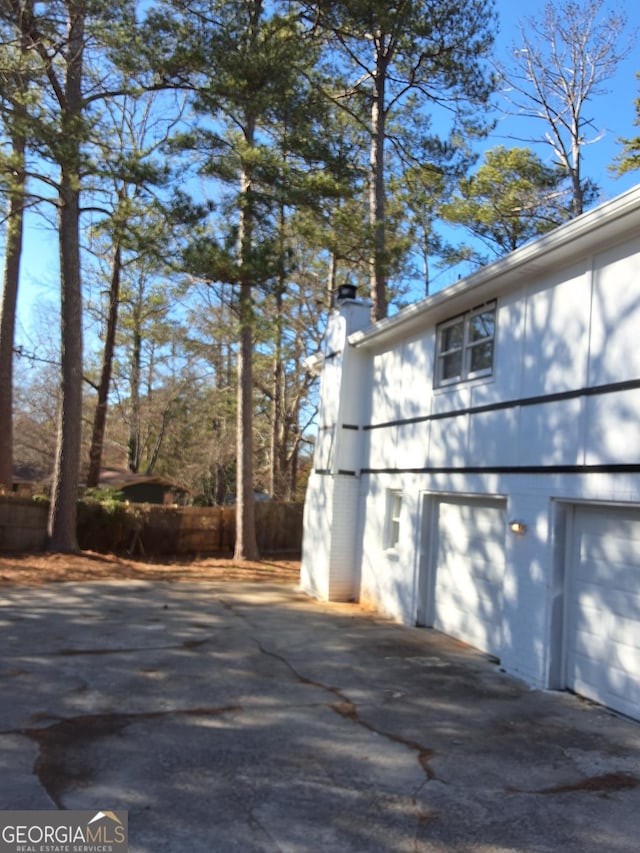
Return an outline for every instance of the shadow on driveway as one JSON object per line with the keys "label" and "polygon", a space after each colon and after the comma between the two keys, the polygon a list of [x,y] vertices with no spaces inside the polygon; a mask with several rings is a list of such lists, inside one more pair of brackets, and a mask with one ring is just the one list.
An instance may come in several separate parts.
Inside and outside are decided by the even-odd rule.
{"label": "shadow on driveway", "polygon": [[0,809],[128,809],[131,853],[326,851],[330,853],[543,851],[637,853],[640,834],[640,726],[568,694],[533,691],[505,675],[483,655],[436,632],[396,625],[350,605],[326,605],[312,601],[285,585],[225,583],[170,584],[132,581],[4,588],[0,602]]}

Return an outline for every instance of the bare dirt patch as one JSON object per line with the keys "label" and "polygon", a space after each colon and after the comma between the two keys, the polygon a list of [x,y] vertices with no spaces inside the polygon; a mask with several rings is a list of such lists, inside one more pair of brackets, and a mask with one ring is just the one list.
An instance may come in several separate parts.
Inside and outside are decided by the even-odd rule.
{"label": "bare dirt patch", "polygon": [[0,585],[41,585],[49,583],[72,581],[77,582],[116,580],[147,580],[172,582],[189,581],[263,581],[271,583],[298,583],[300,561],[285,559],[263,560],[256,562],[234,562],[230,559],[212,558],[158,562],[136,560],[125,557],[88,551],[77,554],[0,554]]}

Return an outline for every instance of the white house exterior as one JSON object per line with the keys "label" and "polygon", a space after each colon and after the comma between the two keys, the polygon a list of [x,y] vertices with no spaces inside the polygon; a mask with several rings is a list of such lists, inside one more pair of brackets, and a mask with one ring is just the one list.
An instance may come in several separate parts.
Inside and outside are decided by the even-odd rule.
{"label": "white house exterior", "polygon": [[345,299],[332,314],[317,369],[321,372],[319,427],[314,466],[306,498],[301,586],[310,594],[329,600],[362,600],[405,624],[431,626],[497,657],[506,670],[538,687],[567,688],[640,719],[640,189],[639,185],[469,277],[371,326],[368,305]]}

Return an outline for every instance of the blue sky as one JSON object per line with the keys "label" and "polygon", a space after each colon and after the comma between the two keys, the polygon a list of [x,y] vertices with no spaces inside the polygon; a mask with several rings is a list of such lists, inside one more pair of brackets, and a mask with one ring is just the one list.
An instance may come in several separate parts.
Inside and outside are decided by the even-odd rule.
{"label": "blue sky", "polygon": [[[598,142],[583,149],[584,163],[584,173],[602,188],[603,201],[612,198],[640,182],[640,172],[636,171],[616,179],[608,170],[608,166],[621,149],[618,137],[632,137],[640,134],[640,127],[634,127],[635,111],[634,100],[640,96],[640,82],[635,76],[640,70],[640,3],[636,0],[617,0],[604,5],[626,15],[629,35],[635,31],[634,44],[627,58],[619,64],[615,76],[602,85],[609,90],[608,94],[593,99],[589,113],[594,116],[598,128],[604,135]],[[510,48],[519,35],[519,22],[524,18],[541,16],[545,6],[545,0],[528,0],[525,8],[508,0],[498,0],[497,6],[501,22],[501,30],[496,43],[498,56],[506,58],[511,53]],[[511,120],[511,126],[522,130],[523,120]],[[544,151],[537,151],[541,156],[545,156]],[[493,142],[486,147],[493,147]]]}
{"label": "blue sky", "polygon": [[[633,172],[616,179],[607,168],[621,149],[618,138],[640,135],[640,128],[634,127],[635,111],[634,102],[640,93],[636,72],[640,72],[640,3],[636,0],[616,0],[615,8],[627,15],[629,32],[636,31],[634,46],[629,55],[618,67],[616,74],[606,85],[610,93],[592,100],[591,112],[604,136],[597,142],[584,149],[584,174],[600,186],[603,200],[613,198],[640,182],[640,171]],[[30,350],[36,345],[32,332],[41,324],[37,316],[43,314],[57,324],[56,316],[59,293],[56,234],[40,220],[28,218],[26,245],[19,298],[17,341]],[[510,54],[512,45],[518,36],[518,23],[524,18],[541,14],[546,0],[528,0],[525,8],[509,0],[498,0],[497,7],[501,23],[496,45],[496,57],[505,61]],[[522,137],[527,132],[521,120],[510,119],[503,124],[504,130]],[[486,142],[485,148],[489,149],[497,145],[525,145],[502,137],[502,130]],[[450,283],[446,275],[442,275],[436,284],[440,287]],[[550,153],[540,148],[537,153],[545,159]],[[465,235],[461,230],[460,239]]]}
{"label": "blue sky", "polygon": [[[640,80],[635,77],[640,70],[640,3],[636,0],[619,0],[614,4],[605,0],[603,6],[626,16],[628,39],[635,33],[629,54],[617,67],[615,75],[600,86],[608,93],[593,98],[586,106],[583,115],[593,117],[599,133],[598,141],[582,148],[582,175],[592,180],[600,189],[600,201],[604,202],[621,194],[640,182],[640,171],[631,172],[617,178],[608,168],[623,149],[619,137],[628,138],[640,135],[640,127],[633,126],[636,116],[635,101],[640,95]],[[495,44],[495,56],[507,66],[513,51],[520,39],[520,25],[529,19],[543,16],[546,0],[527,0],[526,7],[506,0],[495,0],[501,26]],[[552,151],[549,145],[536,146],[522,140],[543,136],[545,129],[544,122],[506,116],[500,121],[496,130],[479,148],[480,154],[498,145],[530,147],[548,164],[552,165]],[[432,270],[431,290],[441,289],[474,270],[471,264],[462,264],[455,267],[442,270]],[[469,241],[469,234],[462,228],[444,228],[448,240]]]}

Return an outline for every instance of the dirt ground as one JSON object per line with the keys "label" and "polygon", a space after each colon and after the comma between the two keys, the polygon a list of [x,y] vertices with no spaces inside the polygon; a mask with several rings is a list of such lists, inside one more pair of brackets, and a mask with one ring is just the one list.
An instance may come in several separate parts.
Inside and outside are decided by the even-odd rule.
{"label": "dirt ground", "polygon": [[258,562],[234,562],[230,559],[211,558],[162,562],[142,561],[120,556],[87,551],[76,554],[0,554],[0,587],[4,585],[40,585],[55,582],[71,581],[140,580],[160,580],[169,582],[192,581],[264,581],[272,583],[298,583],[300,563],[294,560],[262,560]]}

